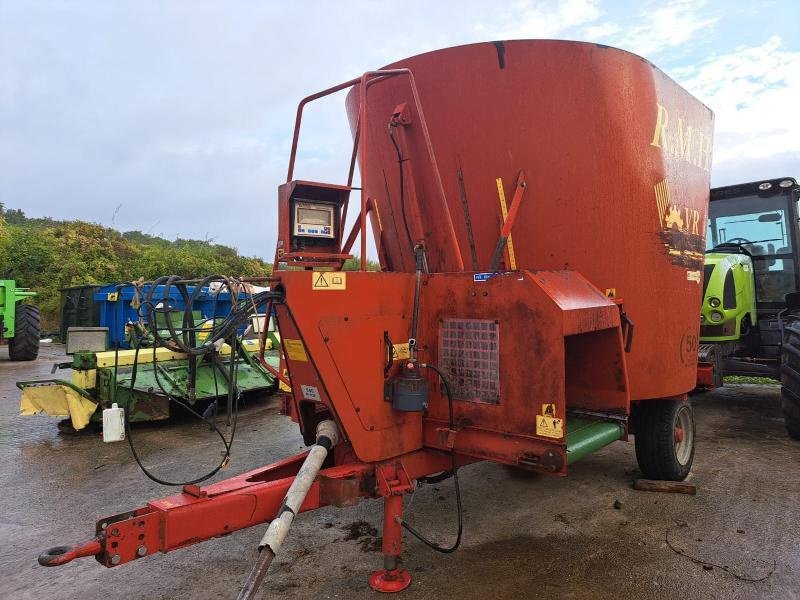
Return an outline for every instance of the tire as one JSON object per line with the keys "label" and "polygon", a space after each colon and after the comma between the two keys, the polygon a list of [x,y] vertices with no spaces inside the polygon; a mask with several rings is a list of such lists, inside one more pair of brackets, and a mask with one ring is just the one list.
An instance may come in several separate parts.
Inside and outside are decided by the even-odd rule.
{"label": "tire", "polygon": [[781,351],[781,367],[780,371],[781,387],[781,404],[786,430],[791,439],[800,440],[800,320],[794,320],[784,327],[784,336]]}
{"label": "tire", "polygon": [[658,480],[681,481],[687,477],[691,469],[695,451],[695,426],[691,404],[686,400],[663,399],[643,401],[638,404],[635,417],[635,446],[637,459],[640,469],[645,477]]}
{"label": "tire", "polygon": [[18,304],[16,307],[15,330],[15,336],[9,340],[9,358],[13,361],[31,361],[36,359],[39,351],[40,329],[40,314],[38,308],[27,304]]}

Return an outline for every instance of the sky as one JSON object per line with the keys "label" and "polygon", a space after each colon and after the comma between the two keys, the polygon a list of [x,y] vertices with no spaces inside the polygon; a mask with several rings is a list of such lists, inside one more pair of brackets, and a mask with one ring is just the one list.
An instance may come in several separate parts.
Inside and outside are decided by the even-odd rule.
{"label": "sky", "polygon": [[[272,258],[275,244],[277,186],[285,180],[296,106],[302,97],[404,57],[459,44],[502,39],[551,38],[590,41],[620,47],[646,57],[715,111],[716,119],[712,186],[784,176],[800,176],[800,3],[795,0],[714,2],[681,0],[624,3],[590,0],[389,2],[78,0],[72,1],[0,0],[0,202],[33,216],[83,220],[170,238],[205,239],[236,247],[245,255]],[[340,94],[310,107],[303,125],[296,175],[302,179],[343,182],[352,144]]]}

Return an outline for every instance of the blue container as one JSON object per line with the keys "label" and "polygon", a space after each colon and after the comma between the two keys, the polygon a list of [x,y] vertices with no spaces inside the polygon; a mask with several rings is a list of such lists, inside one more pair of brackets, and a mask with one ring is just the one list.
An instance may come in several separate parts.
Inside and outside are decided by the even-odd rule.
{"label": "blue container", "polygon": [[[108,337],[109,347],[113,349],[118,342],[120,348],[129,348],[125,333],[125,327],[127,323],[143,320],[138,311],[130,305],[136,293],[135,288],[129,285],[118,289],[116,284],[100,286],[94,297],[100,307],[99,326],[108,327],[109,333]],[[193,310],[201,313],[204,318],[225,317],[230,313],[232,306],[230,292],[223,292],[213,296],[208,288],[203,288],[194,301]],[[181,311],[185,309],[185,303],[179,291],[175,286],[170,286],[168,301],[171,307]],[[153,294],[153,301],[157,303],[165,301],[165,285],[158,285]],[[148,297],[150,285],[144,285],[142,297]],[[188,294],[194,293],[194,286],[187,286]],[[241,292],[238,299],[246,299],[246,294]],[[241,334],[246,326],[243,326],[239,333]]]}

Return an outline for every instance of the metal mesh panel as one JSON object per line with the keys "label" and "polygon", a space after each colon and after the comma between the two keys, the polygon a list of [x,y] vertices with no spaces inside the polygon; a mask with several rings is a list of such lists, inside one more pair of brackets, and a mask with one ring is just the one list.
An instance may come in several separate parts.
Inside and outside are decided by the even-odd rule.
{"label": "metal mesh panel", "polygon": [[439,337],[439,357],[440,367],[447,376],[452,388],[451,392],[454,399],[467,401],[499,404],[499,334],[497,322],[491,320],[469,319],[445,319],[440,322]]}

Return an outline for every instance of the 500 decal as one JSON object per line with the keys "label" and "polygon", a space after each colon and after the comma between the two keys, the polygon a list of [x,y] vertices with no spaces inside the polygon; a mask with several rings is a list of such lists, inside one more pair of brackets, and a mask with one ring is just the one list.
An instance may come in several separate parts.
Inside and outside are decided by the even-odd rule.
{"label": "500 decal", "polygon": [[680,344],[680,361],[686,366],[692,366],[697,364],[697,359],[699,347],[699,339],[697,334],[693,332],[687,332],[682,336]]}

